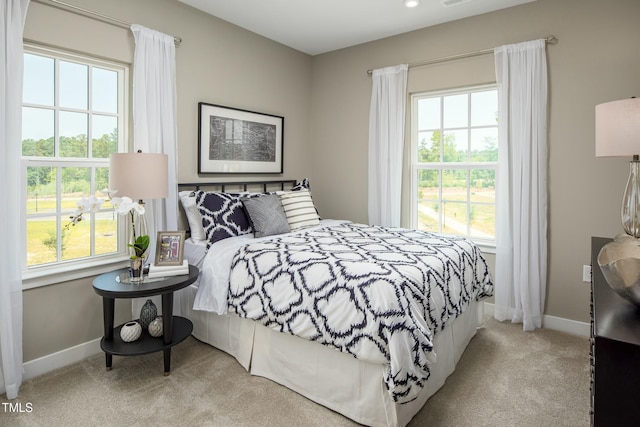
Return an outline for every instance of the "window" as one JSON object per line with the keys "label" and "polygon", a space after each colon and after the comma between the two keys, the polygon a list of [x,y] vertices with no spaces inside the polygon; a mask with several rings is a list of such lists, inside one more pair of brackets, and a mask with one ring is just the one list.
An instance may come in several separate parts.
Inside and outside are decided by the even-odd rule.
{"label": "window", "polygon": [[417,229],[440,233],[468,236],[483,246],[495,247],[495,186],[498,155],[498,130],[497,123],[498,111],[497,88],[493,85],[451,91],[413,94],[411,101],[412,126],[412,226]]}
{"label": "window", "polygon": [[100,191],[108,187],[109,154],[126,149],[126,102],[125,91],[128,68],[120,64],[33,46],[25,46],[22,121],[23,222],[24,231],[23,279],[48,276],[51,284],[51,275],[112,263],[125,255],[124,230],[108,202],[104,203],[100,211],[83,215],[83,220],[74,226],[68,226],[70,217],[76,209],[76,202],[83,196],[95,195],[106,198]]}

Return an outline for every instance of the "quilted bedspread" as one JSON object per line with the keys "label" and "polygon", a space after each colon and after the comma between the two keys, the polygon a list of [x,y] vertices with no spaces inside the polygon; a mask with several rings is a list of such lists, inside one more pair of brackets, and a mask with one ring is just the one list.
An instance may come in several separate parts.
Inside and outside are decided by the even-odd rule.
{"label": "quilted bedspread", "polygon": [[430,375],[429,366],[435,359],[432,342],[433,335],[444,328],[465,310],[471,300],[479,300],[493,294],[493,283],[485,260],[477,247],[466,238],[445,236],[419,231],[347,223],[313,230],[301,234],[287,235],[242,246],[233,259],[228,300],[229,309],[242,317],[253,319],[273,329],[327,345],[365,361],[385,365],[385,384],[396,402],[403,403],[414,399]]}

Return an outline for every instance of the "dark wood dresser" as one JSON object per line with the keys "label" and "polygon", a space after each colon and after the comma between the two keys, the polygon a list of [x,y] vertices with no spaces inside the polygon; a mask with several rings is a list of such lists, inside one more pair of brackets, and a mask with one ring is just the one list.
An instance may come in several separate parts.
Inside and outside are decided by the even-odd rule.
{"label": "dark wood dresser", "polygon": [[597,262],[597,257],[601,247],[612,240],[608,238],[592,237],[592,251],[591,255],[592,275],[591,302],[591,425],[596,427],[615,426],[640,426],[640,308],[617,295],[607,283]]}

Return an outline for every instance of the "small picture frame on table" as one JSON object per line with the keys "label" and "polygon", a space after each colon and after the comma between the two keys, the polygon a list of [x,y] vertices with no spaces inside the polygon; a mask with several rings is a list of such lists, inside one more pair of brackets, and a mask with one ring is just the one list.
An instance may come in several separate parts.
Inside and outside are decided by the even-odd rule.
{"label": "small picture frame on table", "polygon": [[179,266],[183,264],[183,253],[185,237],[185,231],[160,231],[157,235],[155,261],[155,266]]}

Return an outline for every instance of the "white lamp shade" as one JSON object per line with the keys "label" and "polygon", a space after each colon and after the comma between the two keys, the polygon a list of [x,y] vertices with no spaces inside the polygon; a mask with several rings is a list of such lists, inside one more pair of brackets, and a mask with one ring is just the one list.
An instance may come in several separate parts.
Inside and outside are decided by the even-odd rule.
{"label": "white lamp shade", "polygon": [[168,197],[168,156],[165,154],[153,153],[118,153],[110,155],[109,183],[109,190],[117,191],[115,196],[120,197],[129,197],[134,200],[138,200],[164,198]]}
{"label": "white lamp shade", "polygon": [[627,156],[640,155],[640,98],[631,98],[604,103],[596,106],[595,135],[596,156]]}

